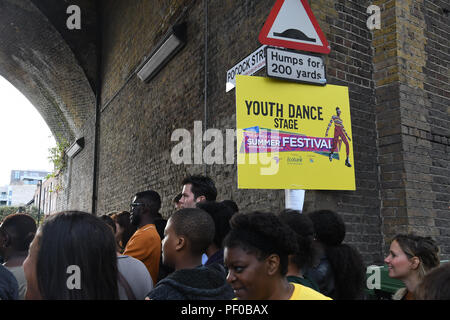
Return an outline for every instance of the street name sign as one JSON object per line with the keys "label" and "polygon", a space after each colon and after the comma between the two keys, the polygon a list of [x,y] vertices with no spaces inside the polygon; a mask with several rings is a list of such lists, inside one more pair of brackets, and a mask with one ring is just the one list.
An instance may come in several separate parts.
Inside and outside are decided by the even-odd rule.
{"label": "street name sign", "polygon": [[266,66],[265,57],[265,51],[266,45],[263,45],[248,56],[229,70],[227,72],[226,89],[226,93],[234,88],[235,88],[236,82],[236,75],[252,75],[261,69]]}

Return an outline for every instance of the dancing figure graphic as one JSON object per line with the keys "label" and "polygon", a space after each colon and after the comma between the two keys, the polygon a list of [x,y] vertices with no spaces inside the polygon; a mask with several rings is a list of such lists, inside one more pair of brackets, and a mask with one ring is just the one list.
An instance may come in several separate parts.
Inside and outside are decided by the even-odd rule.
{"label": "dancing figure graphic", "polygon": [[348,140],[351,141],[351,140],[344,128],[342,119],[340,118],[341,112],[340,107],[336,107],[336,115],[333,115],[330,121],[326,130],[325,136],[328,137],[328,132],[332,124],[334,123],[335,130],[334,131],[334,136],[332,145],[329,156],[330,163],[332,160],[333,154],[337,148],[339,138],[341,138],[344,143],[346,147],[346,159],[345,164],[347,167],[351,167],[349,160],[349,145]]}

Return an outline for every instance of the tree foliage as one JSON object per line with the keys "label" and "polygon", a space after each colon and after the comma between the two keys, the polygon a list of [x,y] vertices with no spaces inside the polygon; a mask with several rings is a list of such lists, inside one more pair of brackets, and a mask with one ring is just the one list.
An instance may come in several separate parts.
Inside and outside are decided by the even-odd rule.
{"label": "tree foliage", "polygon": [[[2,220],[7,216],[11,214],[18,213],[24,213],[28,214],[34,218],[37,223],[38,219],[38,208],[34,206],[30,207],[18,206],[1,206],[0,209],[0,221],[4,221]],[[41,212],[40,217],[41,222],[43,219],[43,213]]]}
{"label": "tree foliage", "polygon": [[57,140],[55,147],[49,148],[49,155],[48,159],[52,162],[54,167],[53,172],[47,177],[55,177],[62,171],[63,171],[66,166],[66,160],[65,151],[68,147],[69,145],[68,141],[65,138],[61,137]]}

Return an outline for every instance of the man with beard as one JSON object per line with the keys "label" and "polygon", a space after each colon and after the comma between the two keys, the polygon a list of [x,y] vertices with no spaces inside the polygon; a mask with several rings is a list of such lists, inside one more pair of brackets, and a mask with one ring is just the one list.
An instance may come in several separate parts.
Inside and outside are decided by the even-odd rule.
{"label": "man with beard", "polygon": [[158,278],[161,253],[161,238],[156,228],[155,223],[159,216],[159,210],[161,207],[161,199],[158,193],[152,190],[140,192],[133,197],[131,205],[130,217],[131,223],[138,228],[128,242],[123,253],[124,254],[135,258],[143,262],[147,268],[155,284]]}

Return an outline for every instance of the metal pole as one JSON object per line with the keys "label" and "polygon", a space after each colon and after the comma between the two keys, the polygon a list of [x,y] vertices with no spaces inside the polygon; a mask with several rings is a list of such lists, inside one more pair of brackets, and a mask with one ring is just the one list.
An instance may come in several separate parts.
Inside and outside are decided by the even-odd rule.
{"label": "metal pole", "polygon": [[[204,115],[203,134],[205,133],[208,127],[208,107],[207,103],[208,99],[208,71],[208,1],[204,0]],[[208,167],[206,163],[204,163],[204,173],[206,177],[208,174]],[[206,142],[203,141],[202,158],[203,156],[203,150],[204,152]],[[204,159],[201,160],[204,161]]]}
{"label": "metal pole", "polygon": [[38,221],[37,225],[39,226],[40,222],[40,214],[41,202],[41,198],[42,184],[42,180],[39,180],[39,185],[40,189],[39,194],[39,198],[38,213]]}

